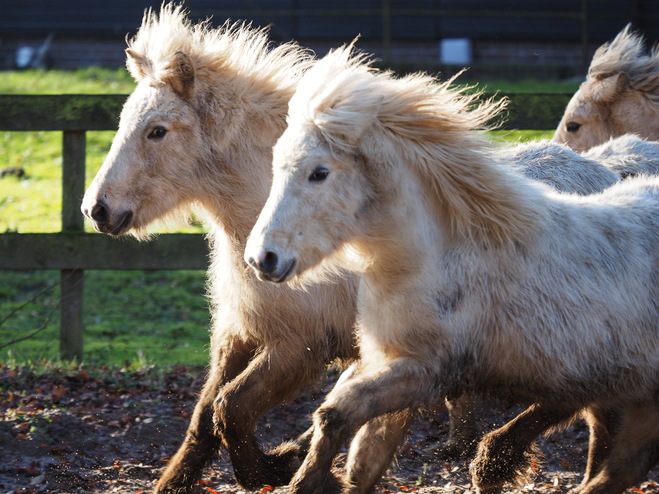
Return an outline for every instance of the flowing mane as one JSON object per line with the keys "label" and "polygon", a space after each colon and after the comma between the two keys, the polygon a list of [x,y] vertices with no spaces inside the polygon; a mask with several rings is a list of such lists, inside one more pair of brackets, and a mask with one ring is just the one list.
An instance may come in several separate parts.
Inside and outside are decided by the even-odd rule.
{"label": "flowing mane", "polygon": [[588,79],[600,80],[622,72],[627,76],[628,82],[633,90],[645,92],[653,101],[659,105],[659,46],[655,46],[649,53],[644,52],[643,37],[639,34],[631,31],[631,26],[627,25],[610,43],[606,43],[596,50],[588,72]]}
{"label": "flowing mane", "polygon": [[272,90],[290,89],[291,93],[311,58],[310,53],[293,43],[286,43],[273,48],[268,40],[267,29],[254,29],[248,24],[228,21],[218,28],[213,28],[208,21],[192,25],[181,5],[165,4],[158,14],[150,8],[145,12],[140,29],[132,39],[128,39],[128,51],[146,59],[147,63],[139,67],[132,63],[132,57],[128,57],[127,64],[131,73],[138,81],[146,77],[157,79],[160,71],[174,63],[177,53],[183,52],[192,59],[197,77],[209,79],[212,74],[223,70],[236,76],[249,77],[271,86]]}
{"label": "flowing mane", "polygon": [[427,75],[415,74],[396,79],[391,72],[374,72],[362,55],[351,55],[351,47],[344,47],[331,53],[310,69],[302,79],[289,107],[289,120],[313,123],[335,154],[361,152],[375,162],[393,166],[402,161],[419,173],[437,202],[439,214],[454,234],[465,235],[488,244],[522,242],[535,220],[530,212],[517,206],[521,193],[506,183],[512,178],[507,174],[503,175],[491,146],[476,130],[488,129],[488,125],[505,107],[507,101],[479,100],[480,94],[466,94],[463,89],[450,88],[454,78],[442,83]]}

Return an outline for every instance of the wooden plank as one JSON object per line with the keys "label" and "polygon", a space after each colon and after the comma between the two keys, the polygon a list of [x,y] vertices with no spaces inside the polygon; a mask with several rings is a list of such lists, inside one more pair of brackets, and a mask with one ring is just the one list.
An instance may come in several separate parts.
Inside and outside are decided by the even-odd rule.
{"label": "wooden plank", "polygon": [[[127,96],[123,95],[48,95],[42,96],[26,95],[0,95],[0,130],[24,131],[35,130],[116,130],[122,106]],[[571,96],[570,94],[558,94],[512,93],[507,95],[511,100],[504,129],[521,129],[544,130],[555,129]]]}
{"label": "wooden plank", "polygon": [[0,130],[9,131],[53,131],[116,130],[118,126],[118,118],[127,95],[0,95]]}
{"label": "wooden plank", "polygon": [[89,270],[205,270],[208,266],[208,246],[203,234],[171,234],[163,235],[150,242],[140,242],[128,237],[115,238],[102,234],[79,233],[25,234],[8,233],[0,235],[0,270]]}

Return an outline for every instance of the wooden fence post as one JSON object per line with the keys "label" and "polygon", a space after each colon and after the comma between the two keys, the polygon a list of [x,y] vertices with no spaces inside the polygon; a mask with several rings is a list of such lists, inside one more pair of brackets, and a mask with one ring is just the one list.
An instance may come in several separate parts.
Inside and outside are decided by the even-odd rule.
{"label": "wooden fence post", "polygon": [[[62,203],[62,232],[71,233],[82,233],[84,229],[84,220],[80,210],[81,200],[84,194],[85,186],[85,168],[86,136],[84,131],[63,131]],[[83,357],[83,339],[84,335],[83,318],[83,306],[84,272],[79,269],[68,269],[60,271],[60,357],[64,359],[81,361]]]}

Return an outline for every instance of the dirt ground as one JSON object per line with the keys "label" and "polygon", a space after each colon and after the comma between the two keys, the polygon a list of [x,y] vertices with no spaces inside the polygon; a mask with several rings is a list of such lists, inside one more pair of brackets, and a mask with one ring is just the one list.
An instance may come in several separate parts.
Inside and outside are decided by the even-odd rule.
{"label": "dirt ground", "polygon": [[[65,370],[55,368],[36,374],[31,368],[12,368],[4,366],[0,368],[0,493],[104,493],[133,494],[150,492],[164,467],[180,443],[205,376],[205,369],[191,369],[180,366],[166,372],[158,369],[140,370],[89,367]],[[448,462],[440,460],[436,455],[447,435],[446,412],[423,413],[416,422],[407,441],[397,455],[394,463],[377,488],[377,492],[472,493],[467,462]],[[561,433],[539,441],[537,458],[522,485],[509,487],[508,492],[566,493],[579,483],[584,471],[587,452],[588,431],[584,424],[579,424]],[[312,413],[336,380],[339,371],[330,371],[321,382],[306,389],[295,400],[272,411],[260,421],[258,432],[265,446],[294,437],[309,426]],[[245,492],[234,481],[230,464],[225,456],[220,456],[206,472],[198,487],[198,492],[231,494]],[[483,430],[490,430],[511,418],[523,408],[483,402],[479,409],[480,424]],[[659,469],[655,469],[647,481],[627,492],[659,493]],[[264,487],[260,493],[284,494],[288,489]]]}

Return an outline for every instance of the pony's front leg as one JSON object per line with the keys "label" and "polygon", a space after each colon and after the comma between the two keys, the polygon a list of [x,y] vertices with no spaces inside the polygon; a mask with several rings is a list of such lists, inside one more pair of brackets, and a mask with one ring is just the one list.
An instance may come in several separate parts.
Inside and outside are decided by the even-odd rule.
{"label": "pony's front leg", "polygon": [[184,441],[174,456],[170,460],[166,469],[159,479],[155,492],[156,494],[183,493],[191,492],[195,484],[201,477],[204,466],[210,462],[219,449],[222,439],[215,434],[213,419],[213,404],[220,392],[222,386],[244,370],[248,364],[252,348],[237,340],[227,338],[219,349],[214,349],[217,354],[213,362],[208,376],[194,410]]}
{"label": "pony's front leg", "polygon": [[346,465],[347,490],[352,494],[365,494],[372,491],[374,487],[387,470],[396,450],[403,442],[408,430],[416,415],[415,411],[409,409],[398,413],[385,415],[371,420],[360,429],[351,443]]}
{"label": "pony's front leg", "polygon": [[[304,462],[291,482],[292,493],[301,494],[327,494],[350,490],[347,480],[339,477],[331,471],[333,460],[341,447],[353,432],[370,420],[385,414],[400,412],[408,408],[415,409],[432,402],[437,391],[434,386],[435,380],[431,378],[421,365],[410,359],[401,358],[367,371],[361,368],[357,370],[353,376],[332,391],[327,397],[325,403],[314,413],[314,432],[309,452]],[[405,419],[396,427],[400,431],[407,428]]]}
{"label": "pony's front leg", "polygon": [[224,387],[214,403],[215,423],[218,432],[222,437],[231,459],[236,479],[240,485],[247,489],[253,490],[267,484],[272,486],[287,485],[302,461],[300,457],[306,452],[296,443],[285,443],[271,451],[263,452],[254,434],[257,419],[276,406],[289,399],[298,391],[321,375],[327,363],[314,357],[314,352],[307,351],[307,345],[302,343],[298,350],[291,342],[267,346],[254,357],[244,371]]}

